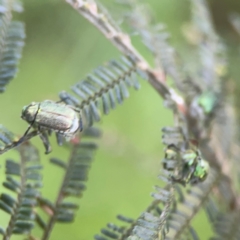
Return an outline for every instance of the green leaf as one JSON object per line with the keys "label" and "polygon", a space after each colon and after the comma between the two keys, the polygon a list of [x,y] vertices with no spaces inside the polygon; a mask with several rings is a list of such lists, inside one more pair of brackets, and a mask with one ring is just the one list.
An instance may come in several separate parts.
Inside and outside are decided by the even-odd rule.
{"label": "green leaf", "polygon": [[106,66],[96,68],[93,73],[88,75],[86,78],[71,88],[74,93],[77,97],[74,96],[63,91],[59,94],[60,99],[67,104],[73,105],[77,107],[82,110],[84,118],[86,121],[84,128],[92,125],[94,120],[96,122],[100,121],[101,116],[100,114],[99,107],[101,104],[103,114],[108,114],[110,111],[110,106],[113,110],[117,104],[122,104],[124,99],[129,97],[129,93],[128,88],[134,86],[135,89],[139,89],[140,85],[137,77],[136,72],[138,68],[132,60],[127,60],[128,58],[131,59],[130,57],[123,57],[122,59],[110,61]]}

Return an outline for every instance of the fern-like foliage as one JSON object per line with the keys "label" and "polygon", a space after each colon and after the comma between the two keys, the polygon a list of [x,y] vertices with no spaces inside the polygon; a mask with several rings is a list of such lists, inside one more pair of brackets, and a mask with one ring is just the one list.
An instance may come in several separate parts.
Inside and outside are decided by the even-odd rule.
{"label": "fern-like foliage", "polygon": [[136,226],[134,226],[131,237],[128,239],[142,239],[146,240],[159,239],[164,239],[168,240],[172,239],[199,239],[199,238],[195,230],[190,225],[191,220],[201,208],[203,203],[206,201],[212,189],[216,184],[220,176],[213,171],[210,174],[205,182],[192,187],[188,190],[187,194],[182,191],[178,181],[174,176],[185,176],[181,174],[186,171],[183,162],[183,157],[178,154],[177,149],[181,149],[181,152],[185,151],[189,152],[190,145],[180,128],[167,127],[163,129],[163,142],[169,146],[170,143],[171,148],[168,147],[165,151],[165,157],[163,160],[163,165],[164,169],[159,177],[165,184],[165,188],[156,187],[156,192],[151,195],[156,199],[154,203],[163,203],[159,216],[153,214],[148,212],[143,214],[140,219],[141,221],[137,220]]}
{"label": "fern-like foliage", "polygon": [[[100,121],[100,113],[99,108],[102,108],[103,114],[108,114],[111,109],[115,109],[117,104],[122,104],[124,100],[129,97],[129,93],[128,88],[133,87],[137,90],[141,87],[137,75],[138,73],[142,78],[147,79],[146,74],[136,65],[136,61],[131,56],[123,57],[119,60],[113,60],[109,62],[104,66],[96,68],[93,73],[89,74],[86,79],[83,80],[73,86],[72,90],[75,96],[64,91],[59,94],[60,100],[68,105],[74,106],[81,111],[81,119],[83,116],[83,128],[85,129],[93,125],[94,122]],[[52,131],[45,131],[38,128],[24,136],[24,142],[39,134],[42,139],[47,152],[49,152],[49,146],[48,135],[50,135]],[[8,146],[0,150],[0,154],[20,144],[16,141],[12,141]],[[57,141],[58,145],[62,145],[63,143],[64,134],[60,134],[56,133]]]}
{"label": "fern-like foliage", "polygon": [[95,235],[94,238],[95,240],[122,239],[120,240],[129,239],[145,239],[143,240],[155,239],[158,234],[160,222],[160,216],[163,211],[160,207],[161,201],[155,200],[148,206],[145,212],[140,215],[136,220],[122,215],[118,215],[117,218],[121,223],[121,225],[117,225],[113,223],[108,223],[106,227],[101,230],[101,234]]}
{"label": "fern-like foliage", "polygon": [[[129,221],[130,226],[122,226],[120,227],[113,224],[108,224],[107,227],[101,230],[102,235],[96,235],[95,240],[120,239],[126,239],[131,240],[140,239],[144,240],[163,239],[187,239],[184,237],[188,236],[188,239],[199,239],[195,231],[189,223],[189,219],[194,216],[202,206],[202,202],[206,200],[212,188],[216,182],[216,178],[214,174],[211,175],[205,185],[200,185],[191,188],[188,194],[184,194],[179,183],[184,186],[189,183],[194,184],[196,183],[192,179],[191,170],[187,168],[182,152],[193,154],[196,150],[190,151],[190,147],[194,148],[189,142],[180,127],[165,127],[163,130],[163,143],[167,145],[164,159],[162,160],[163,168],[159,177],[164,184],[164,187],[155,186],[156,191],[152,195],[155,199],[138,219]],[[190,198],[195,198],[194,205],[190,203]],[[176,234],[176,238],[171,235]],[[190,176],[190,178],[186,178],[186,176]]]}
{"label": "fern-like foliage", "polygon": [[80,143],[77,138],[73,140],[73,145],[70,157],[69,157],[68,161],[64,161],[57,158],[51,158],[50,162],[64,171],[64,175],[55,203],[53,203],[47,199],[40,197],[38,199],[39,207],[45,211],[49,216],[48,222],[45,222],[38,213],[36,220],[38,224],[43,230],[43,235],[42,239],[49,239],[52,229],[57,222],[62,223],[73,223],[76,211],[79,207],[79,204],[69,199],[71,197],[79,198],[82,197],[83,192],[86,188],[85,183],[88,179],[88,173],[90,169],[93,158],[93,155],[97,147],[97,146],[94,142],[84,141],[84,137],[99,137],[100,133],[98,129],[93,128],[89,128],[85,130]]}
{"label": "fern-like foliage", "polygon": [[174,191],[175,189],[173,183],[169,177],[169,173],[165,171],[160,177],[166,184],[164,188],[156,186],[156,192],[152,194],[154,200],[140,216],[135,220],[127,218],[122,216],[118,216],[118,219],[129,224],[128,226],[116,226],[115,224],[109,223],[106,228],[101,230],[102,235],[96,235],[95,238],[97,240],[120,239],[125,239],[132,240],[139,239],[148,240],[157,239],[160,235],[162,239],[166,236],[167,228],[167,222],[169,214],[171,210],[171,206],[174,200]]}
{"label": "fern-like foliage", "polygon": [[94,239],[97,240],[116,239],[126,239],[126,238],[134,225],[135,225],[135,220],[131,218],[122,215],[118,215],[117,218],[123,225],[119,226],[113,223],[108,223],[106,227],[102,229],[101,230],[101,235],[99,234],[94,236]]}
{"label": "fern-like foliage", "polygon": [[24,44],[25,32],[23,23],[18,21],[12,21],[12,11],[23,11],[20,3],[16,1],[1,0],[0,5],[0,62],[0,92],[5,92],[5,87],[9,82],[9,81],[15,77],[17,70],[18,61],[21,57],[22,47],[23,49]]}
{"label": "fern-like foliage", "polygon": [[25,143],[18,149],[20,156],[20,160],[16,161],[12,159],[6,159],[6,168],[5,172],[6,176],[6,180],[3,182],[3,186],[8,190],[14,193],[14,195],[7,192],[2,192],[0,196],[0,208],[11,216],[8,225],[6,229],[1,228],[0,232],[3,236],[4,240],[10,239],[13,234],[24,234],[29,235],[34,226],[35,220],[35,208],[37,204],[37,199],[40,195],[39,188],[42,186],[41,181],[41,176],[40,171],[42,167],[40,164],[39,159],[38,151],[31,144]]}
{"label": "fern-like foliage", "polygon": [[[155,208],[150,207],[151,211],[147,211],[145,212],[138,218],[130,236],[130,240],[131,239],[137,238],[147,240],[161,238],[159,239],[164,239],[166,236],[167,231],[168,233],[168,220],[169,214],[171,210],[171,206],[174,199],[174,187],[171,182],[168,182],[164,189],[159,187],[156,187],[157,192],[151,195],[157,200],[152,203],[158,202],[158,205],[154,207]],[[164,204],[163,205],[162,209],[159,207],[160,203]]]}
{"label": "fern-like foliage", "polygon": [[[191,97],[187,99],[189,106],[189,112],[192,119],[190,128],[194,130],[193,134],[196,139],[208,139],[210,134],[209,128],[213,120],[219,117],[218,114],[219,110],[226,101],[225,97],[226,93],[226,88],[222,82],[226,80],[227,68],[227,63],[225,47],[215,31],[206,0],[198,0],[196,1],[191,1],[192,8],[192,20],[189,26],[186,30],[186,34],[191,44],[191,46],[197,53],[198,58],[197,58],[195,63],[189,64],[189,68],[196,69],[193,71],[188,70],[190,78],[187,82],[190,86],[194,86],[194,90],[191,94]],[[194,124],[195,119],[198,119],[197,124]]]}
{"label": "fern-like foliage", "polygon": [[207,2],[203,0],[198,0],[196,1],[192,1],[192,23],[198,37],[196,43],[199,51],[200,61],[200,69],[201,71],[199,77],[201,78],[201,82],[203,82],[202,87],[205,91],[210,90],[217,92],[221,91],[221,86],[219,78],[225,75],[226,71],[226,59],[225,54],[224,47],[216,33],[213,25],[210,13],[207,6]]}
{"label": "fern-like foliage", "polygon": [[[190,116],[194,118],[202,119],[195,128],[195,138],[199,138],[201,133],[204,138],[206,134],[203,130],[204,126],[209,126],[216,113],[216,110],[222,102],[219,101],[219,94],[221,90],[219,84],[219,76],[224,76],[226,69],[226,60],[224,57],[224,50],[220,41],[214,31],[205,1],[193,1],[192,3],[194,15],[192,24],[198,33],[196,49],[200,54],[200,61],[195,63],[193,70],[192,69],[192,63],[189,68],[187,64],[183,61],[180,55],[169,42],[169,38],[170,34],[166,31],[165,25],[157,23],[152,13],[146,5],[140,1],[131,0],[129,1],[119,1],[121,4],[126,6],[123,16],[127,16],[127,23],[130,24],[134,31],[138,33],[146,47],[149,49],[153,56],[155,61],[156,69],[160,72],[163,70],[166,80],[171,79],[174,83],[176,88],[184,94],[185,101],[189,108]],[[217,80],[215,85],[219,85],[213,88],[215,89],[206,88],[206,84],[202,81],[206,81],[205,72],[207,66],[210,75]],[[167,100],[165,105],[173,109],[174,105],[171,100]],[[212,67],[208,66],[207,59],[211,59]],[[207,23],[203,23],[199,19],[203,19]],[[206,30],[203,26],[209,25]],[[211,36],[206,32],[207,31],[211,32]],[[188,34],[191,32],[188,28]]]}
{"label": "fern-like foliage", "polygon": [[[185,232],[190,230],[189,229],[189,224],[201,208],[204,203],[208,198],[212,190],[212,189],[219,179],[219,175],[212,171],[210,175],[209,173],[208,179],[203,183],[193,187],[185,195],[183,200],[174,211],[171,212],[169,223],[169,232],[166,239],[172,240],[177,239],[185,239],[181,236],[187,233]],[[191,227],[191,232],[194,232],[192,228]],[[193,239],[195,239],[193,234]]]}
{"label": "fern-like foliage", "polygon": [[[107,227],[101,230],[101,235],[96,235],[95,238],[97,240],[106,240],[111,239],[126,240],[138,240],[173,239],[191,239],[196,240],[200,239],[197,234],[195,230],[188,224],[188,214],[193,212],[193,209],[197,211],[197,204],[195,208],[191,204],[190,206],[191,201],[189,201],[194,195],[197,200],[196,192],[200,197],[200,191],[193,190],[185,200],[183,193],[178,186],[174,186],[177,190],[178,195],[179,199],[177,200],[172,197],[168,197],[170,192],[165,188],[160,190],[158,187],[159,194],[154,194],[156,199],[148,206],[145,212],[140,215],[140,217],[135,220],[120,215],[116,217],[123,223],[125,223],[125,225],[118,226],[112,223],[107,224]],[[178,236],[179,238],[172,237],[180,228],[182,231]],[[174,202],[168,202],[171,198]],[[182,222],[184,226],[180,226]],[[187,223],[185,227],[184,223]]]}
{"label": "fern-like foliage", "polygon": [[[115,109],[117,104],[122,104],[124,100],[129,97],[129,92],[128,88],[132,87],[137,90],[141,87],[138,79],[138,75],[147,80],[146,74],[136,65],[136,61],[130,56],[126,57],[124,56],[119,60],[113,60],[109,62],[104,66],[99,67],[96,69],[83,80],[73,86],[72,90],[75,95],[67,93],[66,91],[62,91],[59,95],[61,101],[69,105],[74,106],[81,111],[81,115],[83,118],[83,128],[85,129],[93,125],[94,122],[100,121],[101,114],[100,113],[100,109],[101,107],[104,114],[108,114],[111,109]],[[33,131],[28,133],[24,138],[24,142],[37,135],[42,135],[43,133],[45,139],[48,139],[48,135],[50,135],[51,131],[46,132],[45,130],[35,129]],[[0,150],[0,154],[20,144],[16,141],[12,141],[11,144]],[[63,145],[63,135],[56,133],[58,145]]]}
{"label": "fern-like foliage", "polygon": [[240,35],[240,15],[236,13],[232,13],[234,14],[231,14],[230,19],[231,23],[238,34]]}
{"label": "fern-like foliage", "polygon": [[195,63],[189,65],[190,68],[194,68],[196,70],[190,74],[189,73],[190,79],[187,83],[191,83],[191,85],[195,86],[195,94],[193,91],[192,97],[188,99],[190,116],[194,119],[202,119],[196,125],[191,127],[194,131],[195,138],[202,138],[208,139],[210,131],[208,131],[210,125],[215,118],[218,118],[218,111],[226,101],[225,97],[226,93],[226,88],[223,81],[226,81],[227,71],[227,66],[226,49],[218,35],[216,34],[208,7],[207,1],[203,0],[198,0],[196,1],[191,1],[192,19],[186,31],[187,38],[190,40],[191,46],[197,53],[198,57]]}
{"label": "fern-like foliage", "polygon": [[68,104],[73,105],[81,109],[83,113],[85,122],[85,127],[90,126],[96,121],[100,121],[100,115],[99,108],[102,107],[102,111],[104,114],[108,114],[110,110],[115,108],[117,104],[122,104],[124,100],[129,97],[129,93],[128,88],[133,86],[137,91],[140,87],[140,84],[137,78],[136,72],[140,74],[143,77],[147,78],[142,72],[135,64],[135,61],[130,57],[122,57],[121,60],[115,60],[111,61],[107,64],[105,66],[99,67],[91,74],[88,75],[87,78],[81,81],[72,87],[72,91],[74,92],[75,96],[68,93],[64,91],[59,94],[61,100]]}
{"label": "fern-like foliage", "polygon": [[240,239],[240,231],[238,225],[240,219],[240,213],[239,211],[235,211],[233,212],[229,211],[224,213],[223,211],[218,208],[216,203],[213,199],[209,199],[207,203],[205,208],[208,216],[209,217],[209,221],[212,225],[214,233],[215,231],[215,236],[210,238],[212,240],[236,239]]}
{"label": "fern-like foliage", "polygon": [[19,137],[13,133],[1,124],[0,125],[0,151],[3,151],[8,147],[12,146],[13,143],[18,141]]}
{"label": "fern-like foliage", "polygon": [[[162,141],[166,146],[159,179],[163,182],[161,186],[155,186],[155,190],[152,194],[153,200],[138,218],[134,219],[118,215],[119,225],[109,223],[95,236],[95,240],[151,240],[200,239],[192,225],[192,220],[204,205],[214,232],[214,239],[240,239],[240,232],[238,228],[239,216],[239,205],[237,196],[231,185],[234,179],[228,167],[230,159],[228,153],[231,144],[223,135],[233,136],[227,133],[229,128],[222,126],[220,137],[225,139],[218,141],[217,129],[219,109],[224,115],[228,115],[224,94],[225,86],[222,81],[227,75],[225,48],[214,30],[206,0],[191,0],[193,17],[188,33],[194,32],[194,41],[189,41],[198,53],[199,60],[195,62],[194,71],[190,71],[169,42],[169,36],[164,25],[156,23],[151,11],[143,4],[135,0],[122,0],[128,9],[127,15],[132,28],[139,34],[144,44],[152,54],[155,61],[154,70],[134,47],[129,36],[125,34],[104,7],[93,0],[65,0],[98,28],[125,55],[119,60],[112,60],[105,65],[97,68],[84,79],[73,86],[71,94],[63,90],[59,95],[61,102],[75,107],[76,112],[80,112],[79,121],[83,116],[84,130],[79,139],[76,137],[70,141],[71,153],[68,160],[64,161],[57,158],[51,158],[50,162],[63,171],[63,178],[54,203],[40,194],[41,180],[39,157],[35,148],[26,142],[20,146],[19,138],[0,124],[0,154],[12,148],[19,146],[20,161],[6,159],[6,181],[2,184],[10,193],[3,191],[0,195],[0,209],[10,215],[7,228],[0,228],[4,240],[10,239],[13,234],[25,234],[29,240],[36,239],[31,232],[37,222],[42,232],[42,240],[48,240],[56,223],[73,223],[79,205],[77,201],[83,194],[96,147],[95,142],[86,140],[86,137],[94,138],[100,136],[100,132],[90,126],[99,121],[102,113],[106,115],[119,104],[129,97],[129,88],[140,89],[137,73],[144,79],[149,78],[151,84],[165,100],[165,105],[174,111],[175,126],[162,128]],[[18,1],[1,0],[0,5],[0,92],[4,92],[6,84],[16,75],[18,60],[21,56],[24,36],[24,28],[23,23],[12,21],[12,11],[20,11],[22,7]],[[38,135],[45,139],[44,143],[48,146],[48,136],[52,129],[45,131],[39,128],[27,134],[24,141]],[[172,79],[180,95],[166,85],[168,78]],[[235,28],[239,32],[239,18],[235,16],[231,19]],[[63,134],[57,134],[58,144],[62,143]],[[210,159],[203,160],[203,155]],[[47,218],[42,218],[43,212]],[[221,118],[226,120],[226,116]]]}
{"label": "fern-like foliage", "polygon": [[168,76],[173,79],[175,84],[178,89],[184,91],[183,85],[183,81],[184,71],[180,71],[180,69],[183,70],[183,65],[182,67],[179,61],[179,57],[175,49],[169,44],[170,34],[166,30],[166,26],[163,24],[157,23],[153,13],[149,7],[149,5],[143,1],[130,0],[125,2],[121,1],[117,1],[125,7],[122,16],[123,20],[125,17],[128,28],[130,24],[132,33],[140,35],[142,41],[149,51],[151,52],[155,62],[156,67],[159,71],[163,70],[163,74]]}

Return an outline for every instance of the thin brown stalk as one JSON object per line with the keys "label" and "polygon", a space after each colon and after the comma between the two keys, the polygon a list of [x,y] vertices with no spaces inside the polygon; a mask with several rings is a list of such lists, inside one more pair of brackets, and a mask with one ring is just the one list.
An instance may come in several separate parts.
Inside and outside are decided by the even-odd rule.
{"label": "thin brown stalk", "polygon": [[183,98],[177,94],[174,90],[168,87],[165,83],[165,76],[158,71],[151,69],[148,63],[140,53],[136,50],[132,44],[129,36],[115,27],[111,20],[100,10],[96,2],[92,1],[78,0],[66,0],[67,4],[68,3],[90,22],[113,44],[125,55],[131,55],[135,60],[139,68],[147,74],[149,82],[158,93],[165,99],[170,99],[176,104],[178,111],[184,112],[185,108],[185,104]]}

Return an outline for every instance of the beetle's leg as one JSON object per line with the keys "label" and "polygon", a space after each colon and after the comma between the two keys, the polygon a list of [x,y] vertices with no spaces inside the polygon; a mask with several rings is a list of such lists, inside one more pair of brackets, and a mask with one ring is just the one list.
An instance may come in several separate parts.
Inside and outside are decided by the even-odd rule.
{"label": "beetle's leg", "polygon": [[63,139],[64,139],[62,134],[58,133],[56,133],[56,137],[58,145],[61,146],[63,145]]}
{"label": "beetle's leg", "polygon": [[186,184],[186,180],[185,182],[184,180],[180,178],[176,178],[176,177],[172,175],[173,176],[170,176],[171,179],[173,183],[178,183],[184,186],[185,188]]}
{"label": "beetle's leg", "polygon": [[79,129],[81,133],[83,130],[83,123],[82,118],[80,112],[79,115]]}
{"label": "beetle's leg", "polygon": [[46,152],[45,150],[45,154],[46,154],[50,153],[52,149],[51,148],[49,141],[47,132],[45,131],[44,131],[39,134],[39,135],[44,145]]}

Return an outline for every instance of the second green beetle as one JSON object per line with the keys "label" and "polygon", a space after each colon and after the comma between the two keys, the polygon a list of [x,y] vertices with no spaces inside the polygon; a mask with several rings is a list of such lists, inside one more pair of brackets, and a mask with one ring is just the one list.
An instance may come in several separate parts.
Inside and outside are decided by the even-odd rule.
{"label": "second green beetle", "polygon": [[171,175],[171,179],[175,182],[179,183],[185,186],[188,183],[192,184],[196,184],[200,182],[203,182],[207,177],[209,170],[209,165],[207,161],[202,158],[199,150],[194,150],[190,149],[183,151],[177,148],[174,144],[170,144],[165,150],[165,158],[163,162],[163,168],[169,171],[173,171],[173,173],[176,169],[178,171],[177,176]]}
{"label": "second green beetle", "polygon": [[186,184],[187,183],[196,184],[200,182],[203,182],[207,177],[209,170],[209,166],[208,162],[201,157],[199,151],[187,150],[186,153],[184,153],[182,157],[184,162],[183,165],[183,167],[181,179],[182,183]]}

